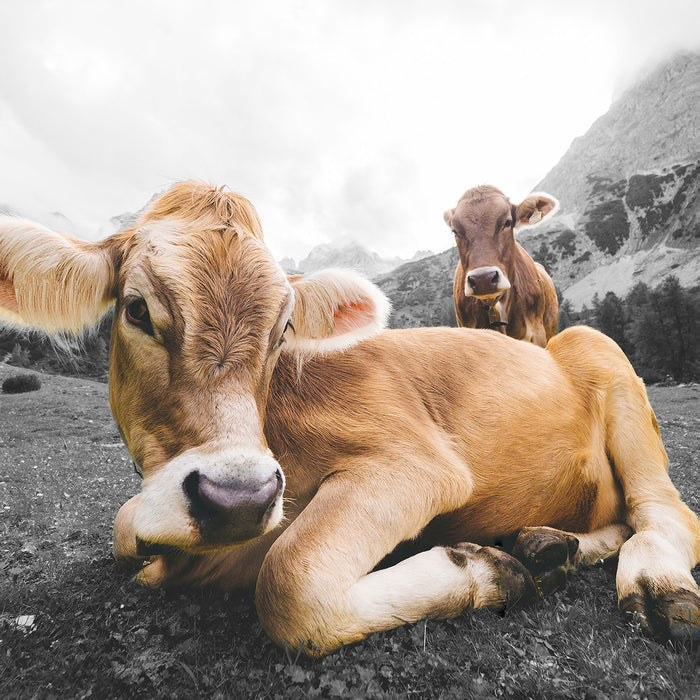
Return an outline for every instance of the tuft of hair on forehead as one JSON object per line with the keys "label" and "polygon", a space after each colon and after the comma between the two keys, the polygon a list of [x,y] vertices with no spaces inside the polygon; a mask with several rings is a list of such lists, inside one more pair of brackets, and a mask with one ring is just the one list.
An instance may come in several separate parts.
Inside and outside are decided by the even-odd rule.
{"label": "tuft of hair on forehead", "polygon": [[167,191],[153,199],[146,207],[136,224],[136,228],[150,222],[165,219],[177,219],[185,222],[201,224],[212,230],[220,230],[231,228],[247,233],[262,242],[263,238],[262,228],[257,212],[251,202],[243,196],[229,190],[226,186],[218,187],[198,181],[189,180],[177,183]]}
{"label": "tuft of hair on forehead", "polygon": [[458,203],[465,202],[479,202],[496,197],[501,197],[508,199],[502,191],[494,186],[490,185],[479,185],[468,190],[462,195],[458,201]]}

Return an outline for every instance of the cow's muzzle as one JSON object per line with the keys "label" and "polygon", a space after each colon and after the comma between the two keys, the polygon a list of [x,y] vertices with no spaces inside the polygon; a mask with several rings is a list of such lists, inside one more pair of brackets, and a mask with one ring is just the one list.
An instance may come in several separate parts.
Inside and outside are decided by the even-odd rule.
{"label": "cow's muzzle", "polygon": [[259,534],[264,529],[282,493],[284,483],[281,470],[278,466],[265,477],[257,479],[219,478],[214,479],[196,470],[187,475],[183,481],[183,489],[188,501],[189,514],[198,524],[203,540],[211,543],[247,540]]}
{"label": "cow's muzzle", "polygon": [[465,296],[471,296],[481,298],[499,297],[507,290],[511,287],[510,281],[500,268],[496,266],[486,266],[484,267],[474,268],[467,273],[465,287]]}
{"label": "cow's muzzle", "polygon": [[282,518],[283,510],[284,476],[279,463],[267,452],[239,448],[211,449],[205,447],[189,449],[146,477],[134,511],[133,526],[140,556],[166,552],[174,549],[197,553],[217,550],[241,544],[261,536],[278,525]]}

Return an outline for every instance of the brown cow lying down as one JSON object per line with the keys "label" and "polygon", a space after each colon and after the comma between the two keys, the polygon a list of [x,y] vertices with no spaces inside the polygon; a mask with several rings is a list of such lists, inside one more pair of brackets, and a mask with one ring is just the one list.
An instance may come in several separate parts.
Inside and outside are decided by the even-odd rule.
{"label": "brown cow lying down", "polygon": [[543,347],[556,332],[558,321],[558,302],[554,284],[542,265],[535,262],[515,239],[515,231],[525,226],[534,225],[555,210],[558,202],[545,193],[531,194],[518,205],[513,205],[502,192],[493,186],[485,185],[470,189],[462,195],[456,207],[444,213],[444,218],[454,235],[460,258],[455,273],[453,293],[457,320],[460,327],[477,328],[491,328],[517,339],[531,342]]}
{"label": "brown cow lying down", "polygon": [[[550,575],[618,555],[617,587],[621,608],[636,612],[649,630],[676,638],[699,633],[700,599],[690,570],[700,554],[697,518],[681,501],[667,474],[665,451],[643,386],[620,349],[604,335],[583,326],[562,332],[543,349],[488,331],[440,328],[382,331],[388,303],[374,286],[352,274],[332,271],[307,279],[288,278],[264,246],[256,211],[243,197],[201,184],[183,182],[153,201],[133,227],[96,244],[79,241],[21,219],[0,219],[0,315],[6,322],[53,330],[79,331],[115,304],[110,373],[110,405],[130,452],[143,472],[143,489],[120,509],[115,522],[115,554],[120,563],[144,562],[137,579],[150,586],[215,584],[226,589],[255,585],[260,622],[275,641],[319,655],[407,621],[454,616],[471,607],[503,608],[537,592],[530,572],[515,557],[489,545],[518,535],[514,551],[545,589]],[[414,553],[393,566],[375,569],[385,556],[406,541],[415,544]]]}

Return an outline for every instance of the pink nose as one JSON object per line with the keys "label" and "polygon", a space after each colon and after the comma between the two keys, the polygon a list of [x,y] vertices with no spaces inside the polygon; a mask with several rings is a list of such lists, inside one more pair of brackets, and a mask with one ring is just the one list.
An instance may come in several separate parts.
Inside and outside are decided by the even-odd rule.
{"label": "pink nose", "polygon": [[243,481],[233,478],[220,481],[216,481],[197,471],[192,472],[183,480],[183,489],[188,499],[190,516],[198,523],[203,538],[213,542],[240,541],[258,534],[265,521],[272,511],[283,489],[284,480],[281,471],[278,467],[259,480],[251,479]]}

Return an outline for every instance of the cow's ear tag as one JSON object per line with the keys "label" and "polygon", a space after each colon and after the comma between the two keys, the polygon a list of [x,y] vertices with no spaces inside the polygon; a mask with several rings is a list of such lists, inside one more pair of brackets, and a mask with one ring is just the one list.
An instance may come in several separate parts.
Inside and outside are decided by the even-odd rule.
{"label": "cow's ear tag", "polygon": [[538,223],[542,218],[542,214],[539,210],[535,210],[534,212],[529,219],[529,224],[533,225],[534,224]]}

